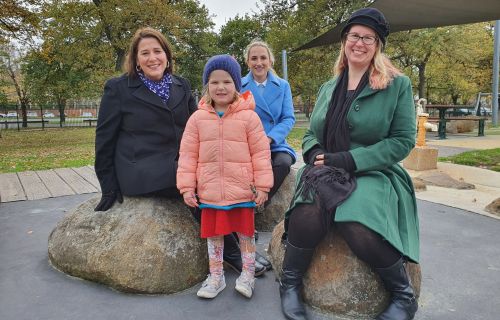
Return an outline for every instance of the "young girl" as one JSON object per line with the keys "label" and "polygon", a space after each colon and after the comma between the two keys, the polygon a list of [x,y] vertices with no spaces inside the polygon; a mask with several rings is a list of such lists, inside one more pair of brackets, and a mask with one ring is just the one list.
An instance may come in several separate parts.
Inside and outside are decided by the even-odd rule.
{"label": "young girl", "polygon": [[201,238],[207,238],[210,274],[196,294],[203,298],[213,298],[226,287],[223,269],[223,236],[237,231],[239,237],[243,266],[241,274],[236,281],[235,289],[247,298],[252,297],[254,286],[255,260],[254,218],[254,208],[266,202],[273,180],[269,144],[258,115],[254,112],[255,104],[252,94],[248,91],[241,95],[241,69],[236,60],[228,55],[220,55],[210,58],[204,68],[203,79],[205,93],[199,103],[198,110],[188,120],[181,142],[177,176],[177,185],[187,205],[193,207],[199,206],[202,210],[201,225]]}

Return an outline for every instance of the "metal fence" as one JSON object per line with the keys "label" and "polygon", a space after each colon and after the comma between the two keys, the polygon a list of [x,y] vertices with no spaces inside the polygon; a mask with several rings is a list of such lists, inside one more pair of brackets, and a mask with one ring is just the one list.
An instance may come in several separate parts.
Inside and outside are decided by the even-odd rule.
{"label": "metal fence", "polygon": [[[89,100],[69,103],[64,107],[64,115],[61,115],[60,108],[56,105],[30,105],[26,111],[26,120],[24,122],[20,105],[10,104],[0,104],[0,130],[7,129],[18,129],[16,130],[31,129],[59,128],[66,127],[95,127],[97,120],[99,108],[99,100]],[[198,90],[193,90],[192,93],[197,103],[200,97]]]}
{"label": "metal fence", "polygon": [[58,106],[52,105],[43,105],[45,106],[33,105],[29,106],[26,111],[26,121],[23,121],[22,111],[20,105],[0,105],[0,129],[18,129],[16,130],[39,128],[43,129],[47,128],[74,127],[83,127],[96,126],[99,104],[95,102],[91,102],[83,104],[70,104],[64,108],[64,114],[61,114],[61,110]]}

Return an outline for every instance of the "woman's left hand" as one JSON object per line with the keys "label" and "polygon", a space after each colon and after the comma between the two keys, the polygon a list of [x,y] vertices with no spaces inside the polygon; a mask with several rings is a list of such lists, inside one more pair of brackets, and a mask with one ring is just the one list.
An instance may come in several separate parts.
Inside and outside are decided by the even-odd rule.
{"label": "woman's left hand", "polygon": [[316,165],[324,165],[325,163],[325,154],[320,154],[318,155],[317,155],[313,164]]}
{"label": "woman's left hand", "polygon": [[257,206],[260,206],[264,204],[268,199],[268,193],[266,192],[257,190],[256,193],[255,200],[254,200]]}

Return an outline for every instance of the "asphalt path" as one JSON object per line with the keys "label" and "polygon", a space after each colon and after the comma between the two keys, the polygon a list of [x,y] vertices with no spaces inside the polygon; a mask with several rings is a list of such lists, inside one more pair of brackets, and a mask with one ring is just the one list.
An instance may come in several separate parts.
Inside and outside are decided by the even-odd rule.
{"label": "asphalt path", "polygon": [[[277,283],[271,271],[257,280],[254,297],[250,300],[243,297],[234,290],[235,273],[228,271],[226,275],[227,287],[215,300],[203,300],[196,297],[197,286],[173,295],[140,295],[120,293],[102,285],[70,277],[52,268],[48,263],[47,250],[47,240],[51,231],[68,210],[96,194],[87,194],[39,200],[4,203],[0,205],[0,319],[5,320],[39,319],[43,320],[118,319],[220,319],[282,319]],[[424,201],[418,201],[420,216],[421,244],[422,291],[416,320],[491,320],[500,318],[500,221],[459,209]],[[271,234],[261,231],[257,249],[263,254]],[[319,314],[308,309],[311,320],[340,319]]]}

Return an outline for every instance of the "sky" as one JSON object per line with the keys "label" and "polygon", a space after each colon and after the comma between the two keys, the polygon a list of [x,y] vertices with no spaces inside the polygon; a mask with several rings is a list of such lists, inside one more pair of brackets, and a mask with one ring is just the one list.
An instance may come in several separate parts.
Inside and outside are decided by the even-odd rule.
{"label": "sky", "polygon": [[220,29],[229,19],[235,17],[238,13],[241,17],[246,13],[252,14],[252,10],[256,12],[257,10],[257,1],[247,0],[200,0],[200,3],[205,5],[207,7],[215,25],[215,31],[219,31]]}

